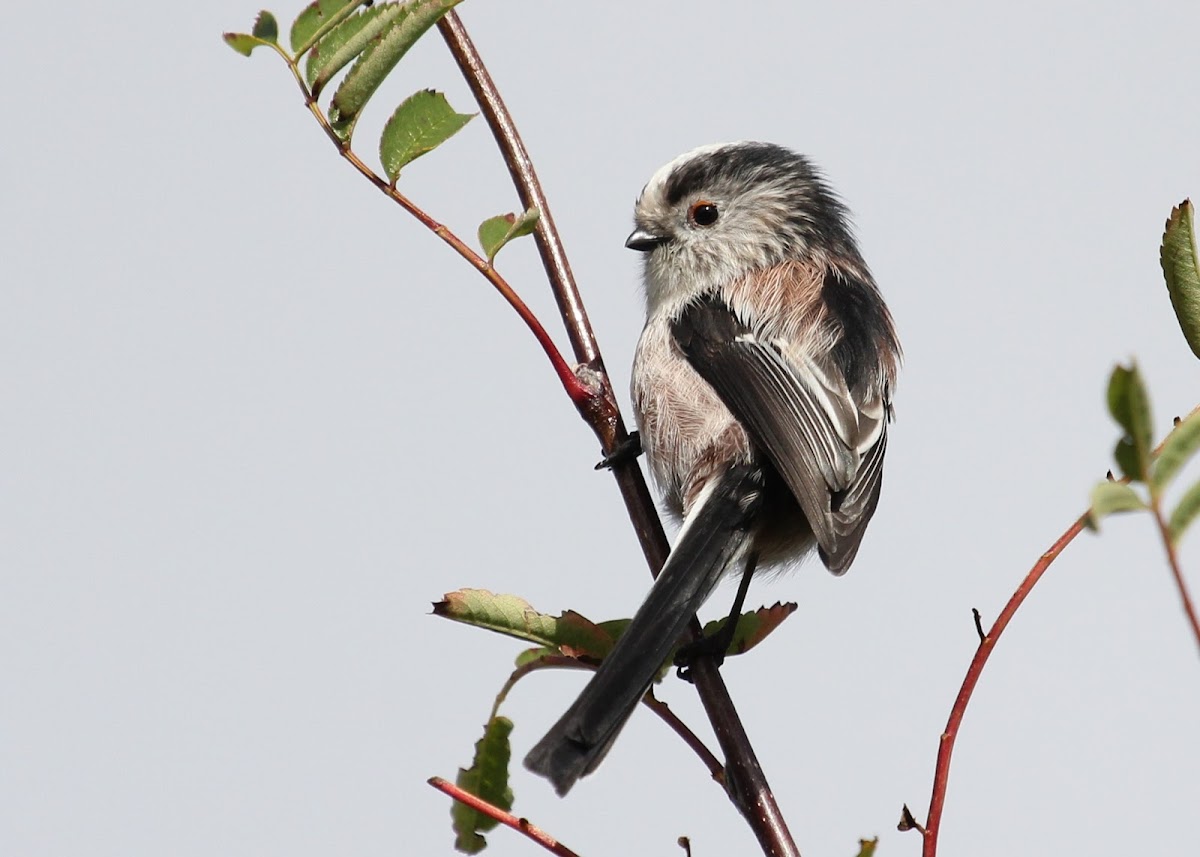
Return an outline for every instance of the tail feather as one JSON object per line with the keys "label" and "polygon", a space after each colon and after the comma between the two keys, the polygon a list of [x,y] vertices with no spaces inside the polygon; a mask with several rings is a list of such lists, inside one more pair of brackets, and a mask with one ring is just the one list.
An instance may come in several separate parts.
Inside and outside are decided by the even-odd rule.
{"label": "tail feather", "polygon": [[565,795],[578,779],[598,766],[695,614],[726,570],[745,555],[752,520],[761,502],[762,475],[759,470],[743,465],[731,468],[704,490],[687,518],[675,546],[650,591],[627,628],[574,703],[525,757],[526,768],[549,779],[559,795]]}

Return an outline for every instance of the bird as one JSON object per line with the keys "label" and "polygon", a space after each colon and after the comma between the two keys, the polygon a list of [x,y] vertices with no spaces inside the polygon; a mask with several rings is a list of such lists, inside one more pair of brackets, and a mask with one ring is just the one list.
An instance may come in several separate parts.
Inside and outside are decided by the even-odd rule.
{"label": "bird", "polygon": [[850,568],[879,501],[893,394],[902,354],[893,320],[850,228],[847,209],[807,157],[775,143],[742,141],[704,146],[682,154],[656,171],[638,196],[627,247],[642,254],[646,320],[635,354],[630,386],[641,446],[667,511],[681,524],[673,549],[637,612],[573,704],[525,757],[526,768],[549,779],[560,796],[599,765],[696,613],[725,574],[742,576],[722,645],[726,647],[752,574],[788,568],[814,552],[835,576]]}

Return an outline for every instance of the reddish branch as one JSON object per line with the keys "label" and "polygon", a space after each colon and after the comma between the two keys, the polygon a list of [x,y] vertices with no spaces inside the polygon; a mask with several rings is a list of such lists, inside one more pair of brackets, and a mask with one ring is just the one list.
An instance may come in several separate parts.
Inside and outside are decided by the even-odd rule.
{"label": "reddish branch", "polygon": [[[662,720],[695,752],[714,780],[720,783],[725,783],[725,772],[721,763],[701,740],[669,707],[666,703],[658,699],[650,689],[640,700]],[[594,670],[596,665],[575,657],[564,655],[543,655],[516,668],[512,673],[497,696],[491,715],[496,715],[500,705],[516,682],[532,672],[546,668],[560,668]]]}
{"label": "reddish branch", "polygon": [[430,785],[471,808],[521,833],[547,850],[560,857],[579,857],[576,853],[524,818],[519,818],[483,800],[440,777],[432,777],[427,781]]}
{"label": "reddish branch", "polygon": [[953,706],[945,729],[941,737],[928,817],[923,829],[923,857],[935,857],[954,744],[970,699],[984,667],[998,640],[1016,612],[1046,570],[1083,529],[1086,516],[1082,516],[1074,522],[1038,560],[1012,596],[978,647]]}
{"label": "reddish branch", "polygon": [[549,359],[556,374],[572,402],[582,411],[599,398],[599,391],[593,390],[579,378],[563,357],[542,324],[511,286],[494,268],[491,264],[472,249],[445,225],[437,221],[364,163],[350,147],[349,142],[339,137],[327,119],[299,70],[298,63],[276,44],[275,49],[286,61],[305,97],[306,106],[338,150],[339,154],[383,193],[398,204],[425,226],[428,230],[440,238],[490,282],[527,326]]}
{"label": "reddish branch", "polygon": [[1152,504],[1152,513],[1158,527],[1164,546],[1170,568],[1192,631],[1198,645],[1200,645],[1200,623],[1178,560],[1174,537],[1156,499]]}

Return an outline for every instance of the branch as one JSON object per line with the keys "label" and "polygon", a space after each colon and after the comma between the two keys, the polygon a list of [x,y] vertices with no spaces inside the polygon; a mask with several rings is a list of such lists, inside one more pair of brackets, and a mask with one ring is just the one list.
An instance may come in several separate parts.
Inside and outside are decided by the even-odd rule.
{"label": "branch", "polygon": [[949,771],[954,744],[968,704],[985,665],[996,644],[1017,610],[1052,563],[1084,528],[1086,513],[1072,524],[1037,561],[1010,599],[991,628],[980,642],[954,703],[945,729],[941,736],[929,812],[923,831],[923,857],[936,857],[938,837],[948,783]]}
{"label": "branch", "polygon": [[[534,235],[577,359],[599,374],[604,389],[603,406],[582,412],[607,454],[628,437],[597,344],[572,275],[546,199],[527,153],[508,111],[456,12],[450,11],[437,25],[476,99],[504,157],[523,206],[537,208],[541,215]],[[726,758],[727,791],[750,825],[766,854],[798,857],[798,852],[717,667],[710,658],[698,658],[692,667],[693,680]],[[657,575],[670,551],[652,499],[636,461],[619,462],[612,469],[652,573]],[[689,629],[694,640],[702,636],[699,621],[694,618]]]}
{"label": "branch", "polygon": [[542,324],[510,285],[489,262],[480,256],[446,226],[437,221],[399,191],[396,187],[365,164],[351,148],[348,140],[340,138],[327,119],[299,70],[298,57],[294,58],[276,44],[273,49],[285,60],[304,96],[306,105],[341,156],[383,193],[403,208],[484,276],[516,312],[541,346],[569,397],[581,412],[594,407],[602,392],[592,389],[578,377],[562,356]]}
{"label": "branch", "polygon": [[[651,688],[644,694],[641,701],[683,739],[708,769],[713,779],[719,783],[725,783],[725,772],[721,763],[695,733],[662,701],[655,697]],[[496,716],[500,706],[516,682],[533,672],[548,668],[595,670],[599,664],[590,663],[579,658],[565,655],[544,655],[519,666],[513,671],[497,696],[491,712],[492,717]]]}
{"label": "branch", "polygon": [[1178,560],[1175,543],[1167,521],[1163,514],[1158,496],[1152,496],[1151,511],[1159,530],[1173,577],[1181,598],[1185,613],[1196,641],[1200,646],[1200,623]]}
{"label": "branch", "polygon": [[471,808],[521,833],[547,850],[560,857],[579,857],[576,853],[524,818],[518,818],[503,810],[467,792],[456,785],[440,777],[432,777],[427,781],[430,785]]}
{"label": "branch", "polygon": [[[983,635],[978,609],[972,609],[976,628],[981,640],[953,706],[946,728],[941,737],[929,813],[925,827],[917,825],[906,805],[903,811],[899,830],[918,829],[924,837],[922,857],[936,857],[937,841],[944,804],[954,743],[968,703],[985,664],[1000,635],[1024,600],[1045,571],[1082,530],[1090,513],[1090,509],[1073,523],[1041,557],[1024,579],[988,633]],[[1200,644],[1200,625],[1187,588],[1178,564],[1168,525],[1162,516],[1157,494],[1153,493],[1151,507],[1165,544],[1169,562],[1195,635]],[[1169,439],[1169,434],[1151,453],[1152,459],[1160,454]],[[1189,414],[1189,418],[1200,411],[1199,404]],[[1173,425],[1178,426],[1182,420],[1176,417]],[[1119,482],[1128,483],[1131,479],[1124,477]],[[1114,479],[1111,469],[1107,478]]]}
{"label": "branch", "polygon": [[[1159,530],[1167,556],[1167,559],[1187,617],[1197,644],[1200,645],[1200,622],[1178,559],[1175,543],[1169,524],[1162,512],[1160,492],[1152,481],[1149,486],[1151,499],[1150,508]],[[1200,411],[1200,405],[1196,405],[1186,418],[1174,417],[1172,433],[1186,420],[1189,420]],[[1171,437],[1171,433],[1153,450],[1152,457],[1157,457],[1162,451]]]}
{"label": "branch", "polygon": [[658,699],[651,690],[642,697],[642,702],[663,720],[696,754],[708,769],[711,776],[716,782],[724,784],[726,780],[725,770],[721,763],[702,741],[670,708],[666,702]]}

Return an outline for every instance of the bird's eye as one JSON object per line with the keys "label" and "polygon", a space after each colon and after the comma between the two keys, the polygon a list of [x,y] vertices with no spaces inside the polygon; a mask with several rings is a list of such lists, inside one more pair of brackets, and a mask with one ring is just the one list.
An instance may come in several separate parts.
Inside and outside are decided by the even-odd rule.
{"label": "bird's eye", "polygon": [[709,201],[701,200],[691,205],[689,212],[689,220],[695,224],[702,227],[707,227],[712,225],[717,221],[719,214],[717,206]]}

